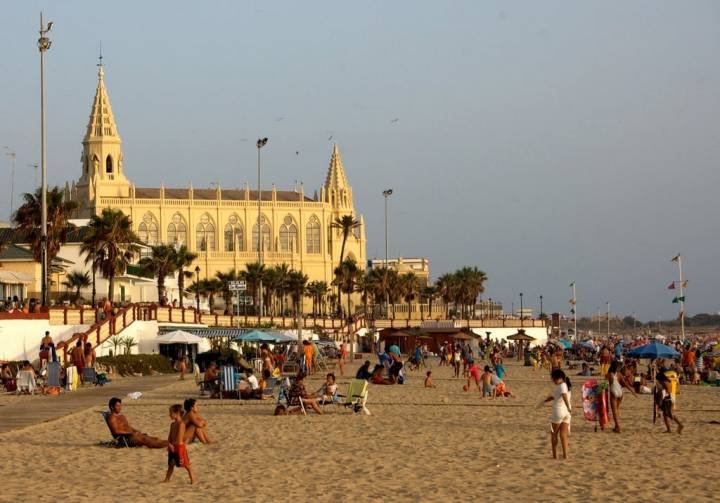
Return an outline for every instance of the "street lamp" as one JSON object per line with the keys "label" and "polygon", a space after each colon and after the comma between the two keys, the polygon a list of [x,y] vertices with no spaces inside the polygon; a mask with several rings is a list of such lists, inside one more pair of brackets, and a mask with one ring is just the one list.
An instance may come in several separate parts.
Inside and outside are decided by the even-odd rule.
{"label": "street lamp", "polygon": [[607,310],[607,336],[609,340],[610,332],[610,302],[608,301],[606,302]]}
{"label": "street lamp", "polygon": [[543,319],[544,312],[543,309],[543,295],[541,295],[539,296],[540,304],[540,311],[539,318],[542,319]]}
{"label": "street lamp", "polygon": [[48,271],[47,248],[47,184],[46,161],[46,141],[45,118],[44,70],[44,53],[50,49],[51,45],[51,40],[45,36],[52,28],[53,22],[49,22],[44,26],[42,11],[40,17],[40,26],[38,43],[38,47],[40,54],[40,85],[41,101],[40,105],[41,111],[41,270],[42,274],[41,285],[41,302],[42,306],[46,306],[48,302],[47,281]]}
{"label": "street lamp", "polygon": [[196,278],[195,287],[196,285],[196,310],[199,316],[200,310],[200,290],[199,279],[200,267],[196,266],[195,270]]}
{"label": "street lamp", "polygon": [[520,310],[519,315],[520,313],[521,328],[523,325],[523,293],[521,292],[519,293],[520,301]]}
{"label": "street lamp", "polygon": [[11,181],[10,204],[10,215],[9,220],[13,220],[12,219],[14,200],[14,188],[15,172],[16,156],[16,152],[9,147],[5,145],[4,149],[8,150],[5,155],[11,160]]}
{"label": "street lamp", "polygon": [[[388,240],[388,199],[393,193],[393,189],[385,189],[382,193],[384,197],[384,205],[385,227],[385,263],[386,275],[389,265]],[[389,304],[389,292],[390,291],[386,290],[386,316],[388,316]]]}
{"label": "street lamp", "polygon": [[[269,138],[265,137],[257,140],[257,162],[258,184],[258,215],[257,219],[258,235],[258,263],[261,267],[263,263],[263,244],[261,206],[261,157],[260,153],[262,148],[267,144]],[[263,312],[263,298],[262,291],[263,287],[262,280],[262,275],[260,275],[258,288],[259,298],[259,315],[262,316]]]}

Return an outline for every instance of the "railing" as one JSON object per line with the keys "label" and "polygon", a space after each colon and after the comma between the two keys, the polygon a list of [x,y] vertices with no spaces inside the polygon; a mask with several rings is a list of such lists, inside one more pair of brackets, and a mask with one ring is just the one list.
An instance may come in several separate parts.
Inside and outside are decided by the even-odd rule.
{"label": "railing", "polygon": [[[142,311],[138,305],[130,305],[126,307],[119,309],[114,316],[110,316],[94,324],[84,332],[76,333],[70,338],[57,344],[57,349],[63,352],[63,361],[66,365],[68,361],[69,352],[79,340],[83,345],[89,341],[95,349],[111,337],[120,333],[132,323],[137,320]],[[55,309],[51,311],[64,311],[63,315],[66,320],[70,317],[74,316],[73,310],[67,309]],[[85,310],[79,309],[81,316],[83,311],[92,311],[96,314],[96,310]]]}
{"label": "railing", "polygon": [[[541,320],[497,319],[459,319],[454,321],[455,328],[542,328],[546,327],[545,321]],[[407,328],[420,327],[423,321],[419,319],[395,318],[397,319],[376,319],[373,324],[377,328]]]}

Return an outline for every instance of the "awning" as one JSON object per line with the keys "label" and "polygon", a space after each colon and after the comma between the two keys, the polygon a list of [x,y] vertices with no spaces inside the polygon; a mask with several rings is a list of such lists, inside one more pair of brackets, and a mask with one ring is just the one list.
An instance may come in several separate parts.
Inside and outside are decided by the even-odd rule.
{"label": "awning", "polygon": [[34,282],[34,278],[32,276],[25,273],[17,272],[6,270],[0,270],[0,283],[9,284],[31,284]]}
{"label": "awning", "polygon": [[200,337],[212,338],[219,337],[225,337],[236,338],[242,335],[248,331],[246,329],[232,328],[214,328],[210,329],[195,330],[191,332]]}

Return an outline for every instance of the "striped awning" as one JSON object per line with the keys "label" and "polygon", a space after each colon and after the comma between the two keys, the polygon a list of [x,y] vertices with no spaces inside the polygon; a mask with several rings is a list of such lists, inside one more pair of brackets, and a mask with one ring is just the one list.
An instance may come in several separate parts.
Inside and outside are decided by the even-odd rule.
{"label": "striped awning", "polygon": [[247,329],[235,328],[211,328],[207,329],[202,329],[191,331],[196,335],[200,337],[211,338],[225,338],[223,337],[234,338],[239,337],[248,331]]}

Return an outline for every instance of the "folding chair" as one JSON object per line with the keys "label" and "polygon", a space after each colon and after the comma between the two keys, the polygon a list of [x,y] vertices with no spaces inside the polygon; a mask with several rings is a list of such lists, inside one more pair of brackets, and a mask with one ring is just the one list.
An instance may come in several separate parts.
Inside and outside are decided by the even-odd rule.
{"label": "folding chair", "polygon": [[122,448],[138,447],[130,441],[127,435],[117,435],[113,433],[110,427],[109,423],[110,411],[96,411],[101,414],[109,431],[110,431],[113,440],[107,443],[103,442],[101,443],[111,447]]}
{"label": "folding chair", "polygon": [[240,399],[240,394],[237,388],[235,373],[236,375],[235,370],[233,366],[221,366],[220,371],[220,398],[222,399],[226,391],[229,395],[233,392],[237,394],[237,398]]}
{"label": "folding chair", "polygon": [[356,412],[363,411],[366,415],[371,415],[370,411],[367,409],[366,404],[368,396],[368,381],[355,379],[350,382],[347,394],[344,401],[341,403],[346,407],[352,407],[353,411]]}
{"label": "folding chair", "polygon": [[47,365],[47,387],[60,387],[60,362],[49,362]]}

